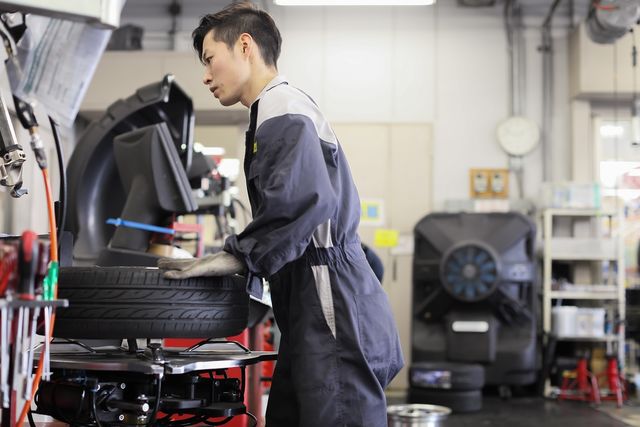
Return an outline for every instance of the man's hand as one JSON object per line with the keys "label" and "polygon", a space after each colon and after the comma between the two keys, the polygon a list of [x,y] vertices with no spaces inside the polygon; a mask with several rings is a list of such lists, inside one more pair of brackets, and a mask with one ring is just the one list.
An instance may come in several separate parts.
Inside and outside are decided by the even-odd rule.
{"label": "man's hand", "polygon": [[190,259],[183,259],[163,258],[158,261],[158,268],[165,270],[164,277],[172,279],[184,279],[199,276],[225,276],[245,272],[246,268],[242,262],[234,256],[224,251],[200,258]]}

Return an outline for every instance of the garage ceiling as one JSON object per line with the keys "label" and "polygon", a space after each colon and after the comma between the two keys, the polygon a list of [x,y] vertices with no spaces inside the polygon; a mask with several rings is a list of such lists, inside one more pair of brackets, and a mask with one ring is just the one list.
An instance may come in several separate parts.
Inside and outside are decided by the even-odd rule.
{"label": "garage ceiling", "polygon": [[[542,17],[546,16],[554,0],[518,0],[526,16],[537,16]],[[576,16],[585,16],[591,2],[591,0],[560,0],[556,13],[560,16],[568,17],[570,13],[572,4]],[[124,7],[132,11],[148,12],[155,9],[165,11],[171,0],[128,0]],[[222,7],[231,2],[230,0],[179,0],[186,14],[191,11],[199,11],[213,9],[217,6]],[[252,0],[262,7],[268,7],[272,4],[272,0]],[[496,0],[495,3],[499,9],[504,4],[505,0]],[[438,0],[441,2],[448,2],[453,0]]]}
{"label": "garage ceiling", "polygon": [[[168,17],[168,6],[172,0],[127,0],[123,13],[123,17],[136,18],[163,18]],[[204,12],[222,8],[232,0],[178,0],[182,7],[182,18],[201,16]],[[569,18],[573,9],[574,22],[584,19],[587,14],[591,0],[560,0],[554,18],[563,18],[564,23]],[[517,0],[522,7],[524,17],[542,21],[547,15],[555,0]],[[268,10],[273,6],[272,0],[252,0],[261,7]],[[506,0],[496,0],[493,8],[496,13],[501,13]],[[442,3],[455,1],[453,0],[438,0]],[[485,11],[490,8],[479,8],[479,10]]]}

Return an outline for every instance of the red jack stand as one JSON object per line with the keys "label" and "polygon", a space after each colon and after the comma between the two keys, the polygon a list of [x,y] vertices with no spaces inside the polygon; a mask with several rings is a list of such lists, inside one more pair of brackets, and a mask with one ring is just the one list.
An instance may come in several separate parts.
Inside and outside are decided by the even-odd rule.
{"label": "red jack stand", "polygon": [[559,400],[573,400],[593,402],[599,405],[600,401],[600,393],[596,377],[587,369],[587,358],[580,358],[575,371],[566,371],[563,375],[562,385],[558,396]]}
{"label": "red jack stand", "polygon": [[601,400],[615,400],[618,407],[622,407],[623,402],[627,400],[625,381],[618,368],[618,362],[616,356],[609,355],[607,358],[607,368],[605,372],[597,376],[598,380],[606,377],[606,381],[608,386],[608,389],[602,391],[601,396]]}

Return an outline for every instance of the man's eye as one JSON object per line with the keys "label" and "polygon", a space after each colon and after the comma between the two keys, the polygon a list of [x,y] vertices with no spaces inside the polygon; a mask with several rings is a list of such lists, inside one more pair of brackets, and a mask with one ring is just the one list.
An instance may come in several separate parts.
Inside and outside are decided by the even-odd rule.
{"label": "man's eye", "polygon": [[208,56],[210,57],[205,58],[205,62],[208,66],[210,64],[213,57],[212,56]]}

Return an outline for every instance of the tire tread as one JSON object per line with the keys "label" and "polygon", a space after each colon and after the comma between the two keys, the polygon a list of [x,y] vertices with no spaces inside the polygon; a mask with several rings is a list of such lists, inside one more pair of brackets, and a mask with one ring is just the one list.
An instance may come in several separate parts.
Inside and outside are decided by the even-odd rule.
{"label": "tire tread", "polygon": [[249,299],[244,286],[244,280],[239,277],[202,277],[179,280],[165,279],[160,270],[141,267],[68,267],[60,269],[58,298],[69,300],[69,308],[58,310],[54,336],[68,338],[100,339],[105,338],[203,338],[232,336],[241,332],[247,325]]}

